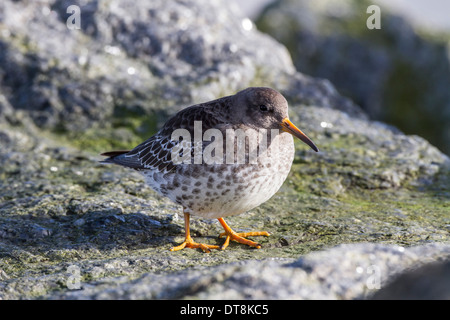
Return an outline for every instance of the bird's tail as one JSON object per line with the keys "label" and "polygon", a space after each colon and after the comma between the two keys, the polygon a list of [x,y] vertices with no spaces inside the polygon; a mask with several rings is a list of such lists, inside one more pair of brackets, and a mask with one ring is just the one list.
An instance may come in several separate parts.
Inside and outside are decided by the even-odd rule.
{"label": "bird's tail", "polygon": [[101,153],[102,156],[109,157],[99,162],[102,163],[106,163],[104,164],[111,163],[116,163],[114,160],[114,158],[121,155],[130,152],[127,150],[123,150],[119,151],[111,151],[103,153]]}

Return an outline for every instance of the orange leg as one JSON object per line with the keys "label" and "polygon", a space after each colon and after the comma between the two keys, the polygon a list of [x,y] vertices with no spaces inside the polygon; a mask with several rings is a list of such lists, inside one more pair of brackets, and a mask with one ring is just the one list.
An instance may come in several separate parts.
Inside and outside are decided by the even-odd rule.
{"label": "orange leg", "polygon": [[190,248],[194,248],[192,249],[198,248],[202,249],[204,252],[209,253],[211,248],[212,249],[218,249],[221,247],[214,245],[209,245],[201,243],[197,243],[191,238],[190,234],[190,230],[189,226],[190,222],[190,214],[186,212],[184,212],[185,226],[185,241],[181,244],[177,246],[171,248],[170,251],[178,251],[184,249],[185,247]]}
{"label": "orange leg", "polygon": [[253,232],[241,233],[237,233],[230,228],[224,220],[225,219],[221,218],[218,219],[223,228],[224,228],[225,232],[220,234],[219,237],[226,236],[226,238],[224,244],[219,249],[224,250],[228,247],[230,240],[233,240],[238,242],[244,244],[260,249],[262,245],[244,238],[251,236],[267,236],[271,235],[269,233],[265,231]]}

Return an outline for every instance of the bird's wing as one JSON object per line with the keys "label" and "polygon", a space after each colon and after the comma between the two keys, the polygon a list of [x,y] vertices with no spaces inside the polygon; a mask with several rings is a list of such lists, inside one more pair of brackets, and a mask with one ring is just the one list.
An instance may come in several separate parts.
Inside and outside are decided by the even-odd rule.
{"label": "bird's wing", "polygon": [[[170,171],[174,170],[179,162],[172,161],[172,151],[180,157],[178,160],[182,158],[183,153],[190,149],[191,155],[190,159],[193,161],[195,152],[199,148],[204,149],[207,143],[202,142],[203,133],[210,128],[222,128],[223,124],[215,117],[210,108],[206,108],[202,105],[197,105],[182,110],[166,122],[162,129],[156,134],[130,151],[110,152],[102,154],[110,157],[102,162],[105,163],[113,163],[138,170],[151,169],[157,169],[160,171]],[[176,134],[172,137],[173,134],[176,129],[185,129],[184,134],[189,134],[191,141],[186,141],[183,139],[176,139],[180,137]],[[200,127],[197,123],[197,129],[201,128],[201,132],[200,141],[194,140],[194,135],[195,121],[201,121]]]}

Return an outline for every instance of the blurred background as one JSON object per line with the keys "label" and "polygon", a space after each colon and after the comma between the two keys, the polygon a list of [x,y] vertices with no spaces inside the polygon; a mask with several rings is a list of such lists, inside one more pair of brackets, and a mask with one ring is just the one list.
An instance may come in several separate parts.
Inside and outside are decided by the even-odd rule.
{"label": "blurred background", "polygon": [[[407,134],[416,134],[425,138],[446,153],[450,155],[450,71],[449,64],[450,2],[443,0],[423,1],[419,0],[331,1],[286,0],[270,1],[236,1],[256,23],[260,30],[269,34],[286,46],[292,56],[295,65],[300,72],[317,77],[329,79],[336,87],[340,93],[351,98],[368,113],[371,118],[393,124]],[[371,15],[365,12],[370,4],[377,4],[381,10],[381,30],[368,30],[365,21]]]}

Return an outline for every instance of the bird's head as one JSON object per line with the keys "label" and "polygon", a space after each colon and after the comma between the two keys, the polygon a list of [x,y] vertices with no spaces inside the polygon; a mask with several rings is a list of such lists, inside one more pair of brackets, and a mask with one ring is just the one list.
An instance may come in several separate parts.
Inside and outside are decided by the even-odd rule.
{"label": "bird's head", "polygon": [[299,129],[289,120],[288,111],[288,104],[283,95],[273,89],[264,87],[251,87],[239,92],[234,96],[235,102],[233,105],[235,109],[231,111],[235,120],[256,129],[260,128],[269,129],[277,129],[291,134],[310,146],[316,153],[318,149],[312,141]]}

